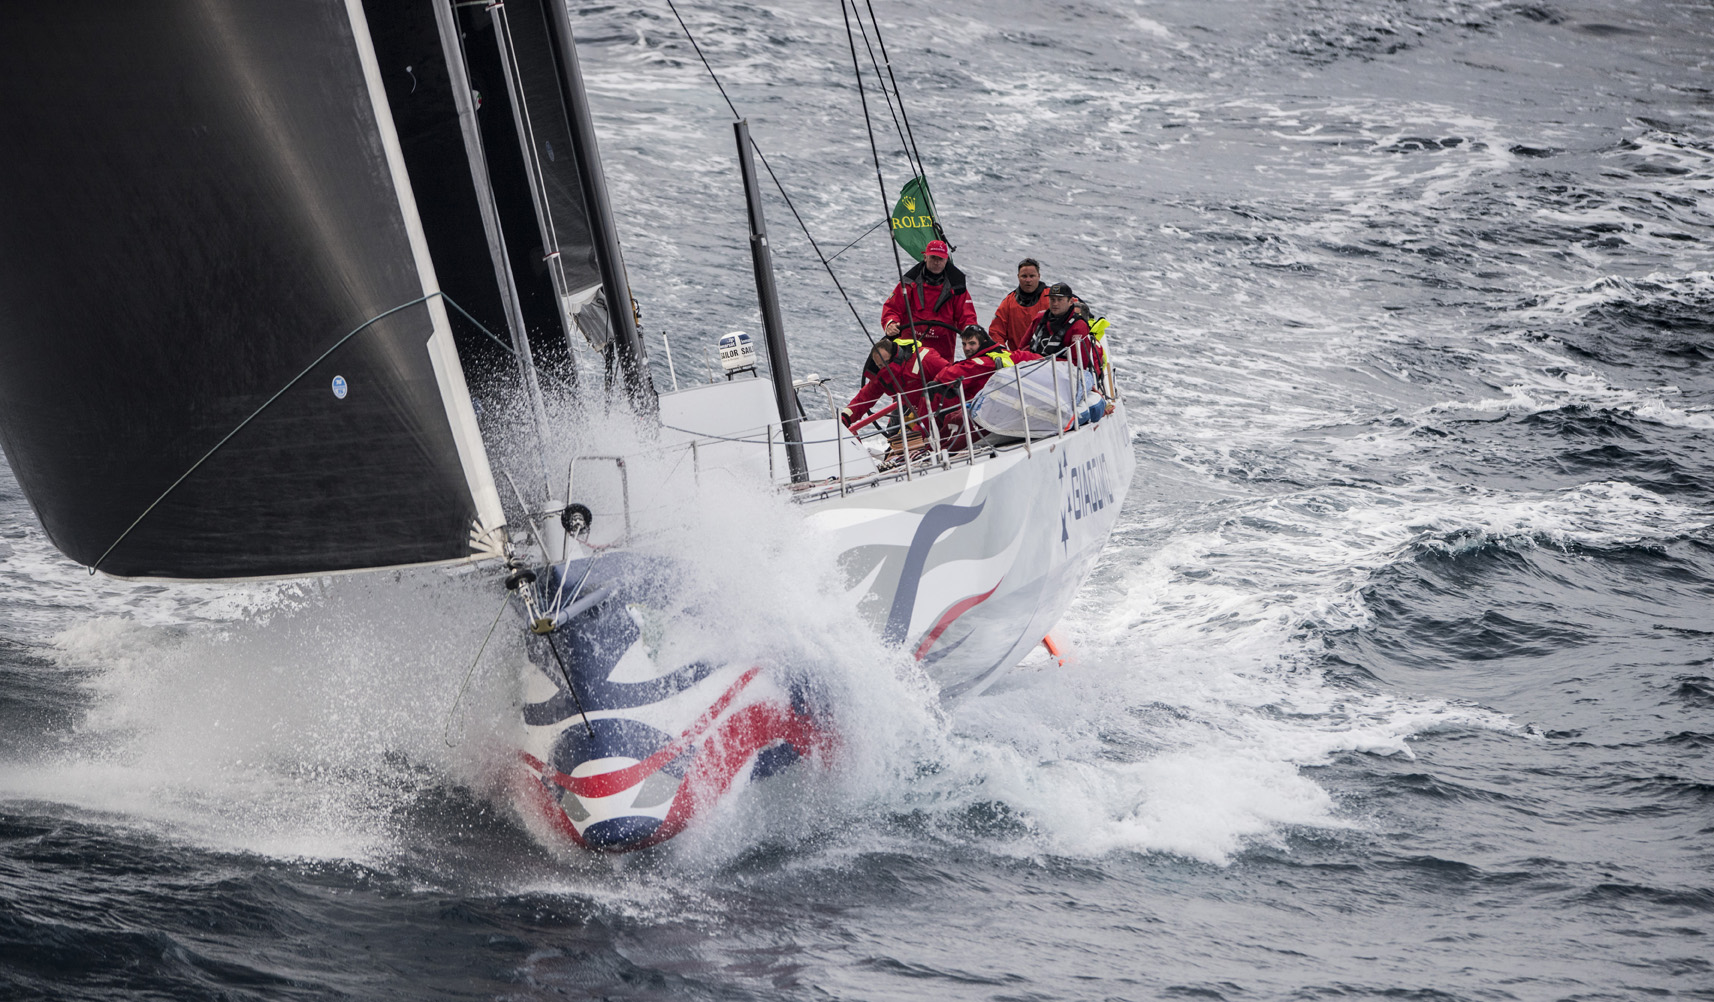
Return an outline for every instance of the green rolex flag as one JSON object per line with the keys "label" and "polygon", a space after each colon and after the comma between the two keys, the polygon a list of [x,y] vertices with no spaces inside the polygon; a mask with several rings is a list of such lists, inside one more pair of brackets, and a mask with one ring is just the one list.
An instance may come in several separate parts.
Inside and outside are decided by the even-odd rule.
{"label": "green rolex flag", "polygon": [[921,261],[925,247],[933,239],[944,239],[936,220],[926,181],[922,176],[913,178],[903,186],[899,199],[892,212],[891,227],[894,241],[915,260]]}

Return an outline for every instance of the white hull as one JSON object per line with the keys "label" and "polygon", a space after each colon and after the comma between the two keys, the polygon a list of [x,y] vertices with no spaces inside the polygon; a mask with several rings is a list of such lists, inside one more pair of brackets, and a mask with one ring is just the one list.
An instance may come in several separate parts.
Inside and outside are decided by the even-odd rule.
{"label": "white hull", "polygon": [[[833,538],[856,608],[883,638],[916,656],[948,701],[980,692],[1022,659],[1058,621],[1092,568],[1114,525],[1135,465],[1122,403],[1106,419],[1061,435],[925,468],[877,474],[861,450],[862,477],[818,483],[798,496],[809,525]],[[644,847],[671,837],[736,784],[770,775],[801,757],[818,758],[837,744],[818,705],[815,679],[778,677],[751,664],[657,663],[643,637],[643,613],[651,588],[646,561],[610,556],[547,570],[543,588],[563,592],[556,574],[580,597],[549,638],[537,638],[526,675],[519,804],[543,839],[617,852]],[[758,440],[697,424],[715,445],[696,452],[704,470],[724,451],[726,466],[783,472],[784,458],[773,435]],[[706,404],[754,395],[755,387],[701,387],[694,398]],[[830,441],[822,450],[828,463],[840,462]]]}
{"label": "white hull", "polygon": [[1135,467],[1123,403],[1094,426],[967,462],[809,504],[809,520],[836,539],[859,609],[885,639],[902,644],[923,663],[948,700],[978,692],[1023,658],[1058,621],[1094,564],[1111,531]]}

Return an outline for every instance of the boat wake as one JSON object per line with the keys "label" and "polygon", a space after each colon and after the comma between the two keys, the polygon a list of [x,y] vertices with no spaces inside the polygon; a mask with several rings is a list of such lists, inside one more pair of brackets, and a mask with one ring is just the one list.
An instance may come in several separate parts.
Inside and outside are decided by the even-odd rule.
{"label": "boat wake", "polygon": [[[943,708],[909,653],[882,644],[856,611],[824,547],[781,500],[734,479],[709,478],[694,506],[648,488],[661,469],[640,464],[636,553],[674,560],[680,585],[657,610],[679,650],[674,656],[812,677],[838,739],[831,755],[713,803],[656,865],[705,870],[765,849],[823,861],[938,842],[1008,855],[1088,858],[1116,852],[1167,853],[1219,864],[1249,846],[1363,827],[1363,816],[1316,772],[1352,753],[1409,756],[1414,735],[1460,729],[1519,731],[1521,724],[1470,703],[1391,696],[1327,660],[1327,645],[1371,621],[1365,591],[1388,572],[1480,534],[1525,545],[1572,546],[1681,526],[1687,514],[1634,487],[1580,488],[1549,504],[1519,505],[1501,492],[1474,503],[1412,488],[1323,490],[1246,501],[1207,524],[1174,525],[1164,545],[1133,515],[1060,630],[1073,652],[1063,667],[1039,652],[986,694]],[[0,797],[221,850],[388,866],[455,853],[479,814],[501,803],[518,761],[511,725],[528,656],[517,630],[499,631],[460,689],[497,606],[493,573],[421,570],[240,587],[100,585],[138,605],[134,615],[102,615],[113,594],[72,600],[89,618],[41,642],[42,655],[75,684],[79,708],[0,770]],[[514,821],[480,828],[514,861],[540,857]],[[14,542],[18,567],[50,562],[46,541],[34,536]],[[604,882],[604,864],[572,862],[573,872]],[[22,580],[17,602],[58,585]]]}
{"label": "boat wake", "polygon": [[[423,805],[463,788],[499,804],[516,773],[519,678],[534,672],[519,629],[496,630],[478,664],[471,664],[497,611],[498,571],[407,570],[243,587],[148,585],[136,614],[101,613],[132,584],[102,580],[85,605],[86,620],[41,640],[41,652],[57,671],[75,679],[76,711],[0,771],[0,798],[33,802],[216,849],[379,864],[456,834],[457,821],[422,832]],[[760,487],[711,477],[694,505],[650,502],[672,464],[635,463],[637,559],[671,560],[676,580],[647,609],[663,657],[739,666],[810,688],[839,736],[821,765],[840,776],[848,760],[872,762],[938,720],[931,690],[908,655],[882,644],[855,608],[821,541],[785,503]],[[812,831],[826,815],[826,802],[812,796],[790,811],[756,821],[748,812],[741,776],[734,796],[711,810],[703,845],[740,849],[778,830]],[[16,543],[18,550],[54,561],[40,536]],[[597,519],[618,515],[597,499]]]}
{"label": "boat wake", "polygon": [[[943,709],[909,653],[883,645],[855,611],[837,574],[817,580],[819,538],[770,499],[736,482],[712,485],[698,507],[641,514],[645,553],[672,555],[684,578],[665,614],[682,655],[811,675],[838,739],[830,755],[800,775],[734,789],[673,842],[668,866],[716,867],[763,847],[833,857],[944,840],[1006,854],[1087,857],[1118,851],[1170,853],[1214,863],[1297,830],[1339,830],[1354,823],[1311,770],[1348,751],[1407,755],[1410,736],[1440,727],[1513,727],[1506,719],[1471,706],[1404,702],[1332,680],[1311,665],[1318,639],[1305,620],[1338,627],[1361,613],[1350,581],[1330,572],[1271,582],[1196,571],[1215,552],[1250,546],[1258,578],[1279,574],[1278,537],[1227,525],[1192,534],[1144,559],[1120,546],[1091,583],[1064,628],[1076,651],[1064,667],[1039,654],[987,694]],[[0,774],[0,795],[216,849],[383,866],[454,851],[471,812],[434,817],[455,790],[497,805],[516,769],[516,680],[528,654],[515,632],[499,631],[460,697],[463,676],[494,614],[494,583],[483,574],[419,571],[300,581],[227,616],[166,623],[99,615],[52,638],[51,661],[80,679],[82,714]],[[524,859],[536,851],[520,837],[507,852]],[[1377,566],[1396,539],[1375,537]]]}

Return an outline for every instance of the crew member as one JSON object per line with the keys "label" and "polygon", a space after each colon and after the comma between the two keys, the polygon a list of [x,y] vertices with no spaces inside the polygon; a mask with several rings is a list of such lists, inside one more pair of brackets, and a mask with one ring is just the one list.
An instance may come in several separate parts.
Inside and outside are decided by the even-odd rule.
{"label": "crew member", "polygon": [[1067,283],[1054,283],[1048,290],[1049,309],[1037,318],[1030,331],[1029,348],[1042,357],[1050,357],[1069,347],[1073,348],[1065,355],[1098,373],[1104,368],[1104,353],[1100,344],[1091,337],[1088,323],[1078,315],[1080,311],[1074,308],[1076,298]]}
{"label": "crew member", "polygon": [[998,307],[988,329],[994,340],[1011,349],[1026,348],[1030,332],[1036,318],[1048,307],[1045,295],[1046,289],[1040,279],[1040,265],[1035,259],[1025,257],[1017,267],[1018,287],[1006,295]]}
{"label": "crew member", "polygon": [[[1039,355],[1024,349],[1011,349],[994,339],[990,332],[974,324],[964,329],[961,338],[965,359],[945,366],[938,377],[942,388],[938,395],[937,406],[943,416],[944,439],[952,449],[964,448],[968,441],[966,434],[968,419],[966,408],[995,372],[1020,362],[1038,359]],[[963,389],[963,400],[958,399],[960,383]]]}
{"label": "crew member", "polygon": [[956,396],[958,383],[962,382],[966,401],[973,399],[997,370],[1010,367],[1019,362],[1039,359],[1041,356],[1026,349],[1010,349],[979,326],[973,325],[966,328],[961,337],[965,359],[946,366],[941,370],[938,381],[950,389]]}
{"label": "crew member", "polygon": [[870,357],[874,372],[841,412],[841,421],[848,427],[861,418],[885,395],[902,402],[919,418],[932,413],[924,390],[934,384],[947,364],[945,358],[932,348],[907,337],[883,338],[873,348]]}
{"label": "crew member", "polygon": [[925,347],[932,348],[943,361],[953,357],[957,334],[965,327],[977,323],[974,307],[966,288],[965,276],[950,260],[946,242],[934,239],[927,244],[922,261],[907,271],[883,307],[882,325],[888,335],[921,341]]}

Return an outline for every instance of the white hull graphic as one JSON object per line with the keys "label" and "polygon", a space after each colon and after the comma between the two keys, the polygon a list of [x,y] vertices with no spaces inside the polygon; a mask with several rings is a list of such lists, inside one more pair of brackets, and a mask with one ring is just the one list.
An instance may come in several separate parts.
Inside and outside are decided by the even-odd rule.
{"label": "white hull graphic", "polygon": [[1094,564],[1111,531],[1135,466],[1122,403],[1100,423],[963,464],[932,468],[909,479],[811,503],[810,522],[839,541],[842,563],[860,610],[887,640],[901,643],[923,663],[948,700],[980,691],[1023,657],[1056,624]]}

